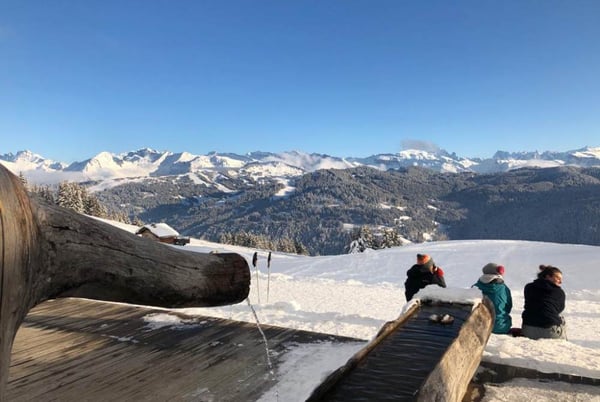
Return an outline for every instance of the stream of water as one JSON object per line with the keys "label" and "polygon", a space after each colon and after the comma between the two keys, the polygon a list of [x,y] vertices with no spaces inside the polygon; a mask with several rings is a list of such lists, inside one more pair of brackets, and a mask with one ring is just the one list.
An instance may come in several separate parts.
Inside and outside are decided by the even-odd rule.
{"label": "stream of water", "polygon": [[259,318],[253,306],[250,301],[249,296],[246,300],[252,312],[256,322],[259,331],[263,339],[265,347],[266,357],[269,373],[270,376],[275,385],[276,389],[275,392],[277,402],[278,400],[278,394],[277,385],[274,368],[270,356],[270,352],[267,339],[265,334],[261,327]]}

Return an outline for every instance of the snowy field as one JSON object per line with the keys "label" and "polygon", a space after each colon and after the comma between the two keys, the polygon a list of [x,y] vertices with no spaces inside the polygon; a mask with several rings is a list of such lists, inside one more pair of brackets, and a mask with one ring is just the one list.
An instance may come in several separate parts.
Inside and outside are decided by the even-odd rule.
{"label": "snowy field", "polygon": [[[270,269],[266,268],[268,251],[259,251],[257,268],[252,268],[251,261],[255,250],[194,240],[184,249],[202,252],[237,252],[246,258],[252,270],[252,281],[249,299],[261,323],[362,339],[366,342],[341,346],[319,344],[299,347],[289,352],[274,374],[279,385],[262,397],[260,401],[304,401],[327,374],[344,364],[352,355],[374,337],[383,324],[398,317],[405,303],[403,282],[418,253],[429,253],[436,263],[443,268],[449,288],[467,289],[473,285],[481,274],[481,267],[490,261],[506,266],[505,280],[512,292],[514,308],[512,312],[513,326],[520,326],[524,285],[534,279],[539,264],[552,264],[562,269],[564,278],[563,285],[567,299],[565,315],[568,327],[568,340],[532,340],[492,334],[484,352],[483,360],[534,369],[542,372],[571,374],[600,379],[600,247],[519,241],[451,241],[411,245],[397,248],[349,255],[310,257],[273,253]],[[487,385],[485,401],[600,401],[600,387],[517,379],[500,385]],[[250,322],[256,321],[248,302],[235,305],[213,308],[180,309],[186,314],[211,316]],[[158,315],[152,318],[155,322],[172,317]]]}

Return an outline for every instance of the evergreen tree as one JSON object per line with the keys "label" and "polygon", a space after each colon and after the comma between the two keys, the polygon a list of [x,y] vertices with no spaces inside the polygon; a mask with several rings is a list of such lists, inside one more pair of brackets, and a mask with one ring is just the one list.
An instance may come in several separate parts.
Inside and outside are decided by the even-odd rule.
{"label": "evergreen tree", "polygon": [[229,232],[224,232],[226,233],[222,233],[219,238],[219,243],[226,244],[233,244],[233,235]]}
{"label": "evergreen tree", "polygon": [[364,226],[359,229],[355,228],[350,235],[350,244],[345,248],[349,254],[363,252],[368,248],[376,250],[386,248],[402,246],[402,239],[396,228],[384,228],[375,234],[372,233],[370,227]]}
{"label": "evergreen tree", "polygon": [[370,229],[367,225],[363,225],[361,228],[360,236],[363,240],[364,245],[365,249],[368,248],[372,249],[376,248],[374,243],[375,243],[373,234]]}
{"label": "evergreen tree", "polygon": [[56,201],[54,193],[48,185],[46,185],[39,188],[38,192],[41,196],[44,199],[48,202],[52,204],[56,204]]}
{"label": "evergreen tree", "polygon": [[284,237],[279,239],[276,248],[279,252],[280,251],[288,253],[294,253],[295,251],[295,247],[293,243],[290,238]]}
{"label": "evergreen tree", "polygon": [[364,244],[364,242],[362,238],[358,238],[356,239],[351,241],[350,245],[348,247],[348,254],[352,254],[364,252],[366,248]]}
{"label": "evergreen tree", "polygon": [[86,188],[77,183],[64,181],[59,184],[56,198],[55,200],[48,186],[37,190],[42,197],[50,202],[54,202],[59,206],[71,209],[79,213],[86,214],[102,218],[113,218],[121,222],[128,223],[129,219],[125,213],[109,214],[106,208],[95,195],[89,193]]}
{"label": "evergreen tree", "polygon": [[95,196],[89,194],[84,190],[84,210],[86,214],[102,218],[107,218],[107,211],[106,209]]}
{"label": "evergreen tree", "polygon": [[385,228],[383,231],[383,237],[382,241],[381,248],[389,248],[403,245],[400,236],[395,228]]}
{"label": "evergreen tree", "polygon": [[27,180],[24,175],[22,171],[20,171],[18,176],[20,181],[26,190],[29,190],[29,186]]}
{"label": "evergreen tree", "polygon": [[57,199],[57,205],[66,208],[74,210],[78,212],[83,211],[83,203],[80,196],[74,186],[70,182],[64,181],[59,183]]}
{"label": "evergreen tree", "polygon": [[296,254],[303,255],[309,255],[309,254],[308,250],[304,244],[297,240],[294,241],[295,252]]}
{"label": "evergreen tree", "polygon": [[354,227],[350,235],[350,243],[348,247],[348,254],[351,254],[363,252],[366,248],[363,240],[361,236],[361,232],[359,228]]}

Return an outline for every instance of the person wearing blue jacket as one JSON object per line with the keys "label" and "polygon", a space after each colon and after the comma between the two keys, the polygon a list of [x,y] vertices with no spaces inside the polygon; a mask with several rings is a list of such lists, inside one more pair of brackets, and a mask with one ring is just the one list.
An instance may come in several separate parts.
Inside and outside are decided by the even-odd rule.
{"label": "person wearing blue jacket", "polygon": [[493,263],[488,263],[482,269],[483,274],[473,286],[479,288],[485,296],[487,296],[493,303],[495,311],[495,319],[492,332],[496,334],[508,334],[512,326],[512,319],[510,315],[512,308],[512,300],[511,291],[505,283],[503,276],[505,271],[504,266]]}

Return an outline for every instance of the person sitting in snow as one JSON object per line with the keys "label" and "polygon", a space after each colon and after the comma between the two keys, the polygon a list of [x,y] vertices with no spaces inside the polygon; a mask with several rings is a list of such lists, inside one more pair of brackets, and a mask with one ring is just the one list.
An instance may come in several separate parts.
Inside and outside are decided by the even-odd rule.
{"label": "person sitting in snow", "polygon": [[552,339],[566,339],[566,329],[565,322],[561,314],[565,307],[565,293],[561,287],[562,281],[562,273],[560,269],[556,267],[544,265],[540,265],[537,279],[525,286],[524,291],[524,309],[522,315],[522,335],[531,339],[549,338]]}
{"label": "person sitting in snow", "polygon": [[496,334],[508,334],[512,326],[512,320],[510,314],[512,307],[512,300],[511,291],[505,283],[503,277],[505,270],[504,266],[493,263],[488,263],[482,269],[483,274],[473,286],[479,288],[485,296],[486,296],[492,301],[495,311],[495,319],[492,332]]}
{"label": "person sitting in snow", "polygon": [[417,263],[410,268],[407,272],[407,278],[405,282],[405,292],[406,300],[409,301],[420,289],[424,288],[428,285],[435,284],[442,287],[446,287],[443,270],[439,267],[437,267],[433,260],[429,255],[423,254],[417,254]]}

